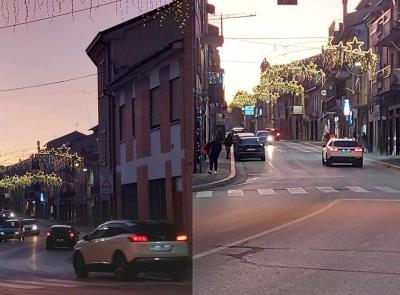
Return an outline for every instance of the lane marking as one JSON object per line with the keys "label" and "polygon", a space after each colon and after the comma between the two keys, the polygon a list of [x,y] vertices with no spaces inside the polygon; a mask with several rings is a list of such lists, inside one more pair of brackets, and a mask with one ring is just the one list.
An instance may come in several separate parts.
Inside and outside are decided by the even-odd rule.
{"label": "lane marking", "polygon": [[5,283],[4,283],[0,283],[0,287],[10,288],[17,289],[41,289],[45,287],[36,286],[24,285],[17,284]]}
{"label": "lane marking", "polygon": [[244,194],[243,190],[229,190],[227,191],[228,195],[229,196],[244,196]]}
{"label": "lane marking", "polygon": [[194,193],[196,194],[196,198],[209,198],[213,197],[213,191],[202,191]]}
{"label": "lane marking", "polygon": [[197,260],[223,251],[227,249],[250,241],[267,235],[273,233],[291,226],[309,219],[318,215],[324,212],[329,209],[341,200],[335,200],[324,207],[312,213],[284,224],[278,226],[268,230],[259,233],[239,240],[228,243],[224,245],[193,255],[193,260]]}
{"label": "lane marking", "polygon": [[317,187],[315,188],[323,193],[335,193],[339,192],[335,189],[331,187],[325,186],[321,187]]}
{"label": "lane marking", "polygon": [[360,186],[347,186],[348,189],[354,192],[359,193],[369,193],[371,192],[367,190]]}
{"label": "lane marking", "polygon": [[274,191],[275,190],[270,188],[268,189],[257,189],[259,195],[274,195],[278,194]]}
{"label": "lane marking", "polygon": [[290,193],[295,195],[296,194],[307,194],[307,193],[303,188],[299,187],[296,187],[292,188],[287,188],[287,189]]}
{"label": "lane marking", "polygon": [[[64,283],[56,282],[37,281],[33,281],[15,280],[7,280],[7,282],[23,284],[28,284],[39,285],[43,287],[56,287],[73,288],[78,287],[83,285],[81,284],[76,284],[76,282],[72,282],[72,285],[70,282],[72,281],[64,281]],[[65,284],[65,283],[69,283],[70,284]]]}
{"label": "lane marking", "polygon": [[400,191],[386,186],[375,186],[375,188],[381,191],[388,193],[400,193]]}

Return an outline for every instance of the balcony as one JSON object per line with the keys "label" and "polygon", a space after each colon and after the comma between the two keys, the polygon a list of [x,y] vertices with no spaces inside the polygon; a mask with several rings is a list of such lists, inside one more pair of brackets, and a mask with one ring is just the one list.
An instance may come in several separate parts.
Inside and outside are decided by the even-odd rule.
{"label": "balcony", "polygon": [[374,96],[381,95],[390,91],[393,91],[400,90],[400,68],[393,68],[389,65],[375,73],[372,78],[372,95]]}
{"label": "balcony", "polygon": [[400,12],[396,9],[389,9],[382,15],[372,24],[370,29],[371,31],[371,47],[387,47],[392,46],[392,42],[400,38]]}

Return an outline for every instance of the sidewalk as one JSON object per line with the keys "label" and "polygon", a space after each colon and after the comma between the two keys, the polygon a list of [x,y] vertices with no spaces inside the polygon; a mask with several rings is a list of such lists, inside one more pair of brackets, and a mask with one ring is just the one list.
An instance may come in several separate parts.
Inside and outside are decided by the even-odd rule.
{"label": "sidewalk", "polygon": [[[382,155],[378,153],[369,152],[365,152],[364,157],[365,159],[370,161],[380,163],[386,165],[392,166],[394,168],[399,168],[400,170],[400,156]],[[322,143],[317,141],[306,141],[303,143],[307,144],[317,146],[322,148]]]}
{"label": "sidewalk", "polygon": [[236,174],[235,165],[233,154],[233,150],[232,148],[231,159],[226,159],[226,152],[224,145],[219,157],[218,166],[218,174],[214,175],[208,174],[209,166],[209,162],[202,162],[202,173],[197,173],[193,174],[193,191],[205,190],[206,189],[224,184],[230,181],[234,178]]}

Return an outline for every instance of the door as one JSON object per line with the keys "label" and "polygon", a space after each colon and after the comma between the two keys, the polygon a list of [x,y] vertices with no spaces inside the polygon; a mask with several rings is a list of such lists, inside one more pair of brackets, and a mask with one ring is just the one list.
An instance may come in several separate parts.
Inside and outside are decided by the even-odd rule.
{"label": "door", "polygon": [[107,226],[101,226],[97,228],[88,236],[88,240],[83,243],[81,248],[80,249],[84,257],[85,263],[87,264],[91,264],[95,263],[102,262],[102,257],[100,247],[101,249],[101,243],[104,239],[106,234]]}

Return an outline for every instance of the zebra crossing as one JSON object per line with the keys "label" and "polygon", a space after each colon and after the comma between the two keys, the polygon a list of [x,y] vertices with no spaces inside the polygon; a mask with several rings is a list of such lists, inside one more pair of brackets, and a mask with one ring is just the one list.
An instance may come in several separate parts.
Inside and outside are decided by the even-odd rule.
{"label": "zebra crossing", "polygon": [[277,188],[263,188],[243,190],[242,189],[213,191],[205,191],[197,192],[193,193],[194,197],[199,199],[206,198],[210,198],[222,196],[231,197],[245,197],[246,193],[255,191],[258,196],[269,196],[274,197],[285,194],[294,195],[292,196],[301,195],[306,195],[317,192],[324,194],[336,194],[342,192],[350,192],[358,194],[369,194],[374,192],[378,192],[388,194],[400,194],[400,190],[395,189],[387,186],[375,186],[367,188],[360,186],[347,186],[341,187],[319,186],[305,188],[299,187]]}
{"label": "zebra crossing", "polygon": [[81,281],[75,280],[53,279],[42,279],[38,280],[0,280],[0,289],[5,290],[9,289],[20,290],[34,290],[52,288],[67,288],[102,287],[108,287],[112,288],[115,287],[134,286],[132,285],[140,286],[165,285],[184,285],[188,282],[176,282],[167,280],[163,280],[151,281],[147,280],[131,282],[123,282],[111,281],[107,282],[103,281]]}

